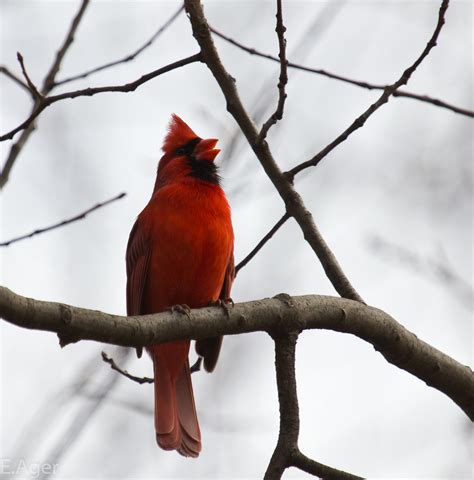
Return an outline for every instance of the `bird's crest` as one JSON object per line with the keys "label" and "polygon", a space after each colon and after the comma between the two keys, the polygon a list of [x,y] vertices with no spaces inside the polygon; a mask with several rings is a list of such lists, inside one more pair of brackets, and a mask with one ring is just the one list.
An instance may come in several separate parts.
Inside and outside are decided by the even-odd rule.
{"label": "bird's crest", "polygon": [[190,141],[194,139],[199,138],[187,124],[176,114],[172,114],[170,122],[168,126],[168,132],[166,136],[163,143],[162,149],[164,153],[171,153],[177,149],[185,145]]}

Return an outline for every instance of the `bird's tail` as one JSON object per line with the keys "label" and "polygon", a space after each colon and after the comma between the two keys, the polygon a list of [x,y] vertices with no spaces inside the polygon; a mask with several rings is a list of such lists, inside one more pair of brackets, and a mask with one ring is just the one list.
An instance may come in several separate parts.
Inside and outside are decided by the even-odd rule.
{"label": "bird's tail", "polygon": [[169,355],[161,355],[159,350],[164,345],[153,348],[154,375],[155,379],[155,423],[156,439],[159,446],[166,450],[176,450],[185,457],[197,457],[201,450],[201,436],[195,406],[187,351],[184,362],[178,362],[182,365],[170,364],[163,359],[169,359]]}

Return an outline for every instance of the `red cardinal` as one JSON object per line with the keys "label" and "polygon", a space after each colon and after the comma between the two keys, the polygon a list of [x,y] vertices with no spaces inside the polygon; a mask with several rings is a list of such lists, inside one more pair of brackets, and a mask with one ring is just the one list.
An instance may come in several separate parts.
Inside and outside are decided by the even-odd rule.
{"label": "red cardinal", "polygon": [[[127,279],[127,315],[149,314],[163,311],[177,305],[186,305],[192,308],[203,307],[219,300],[228,300],[234,275],[233,245],[234,241],[230,209],[224,193],[219,184],[220,180],[214,160],[220,150],[215,148],[217,139],[200,139],[178,115],[173,115],[162,147],[164,154],[159,163],[155,185],[151,199],[138,217],[130,234],[126,255]],[[156,441],[164,450],[176,450],[184,456],[197,457],[201,449],[201,438],[193,394],[188,357],[190,341],[178,341],[165,344],[148,346],[147,350],[153,360],[154,368]],[[203,357],[205,369],[210,373],[215,368],[222,342],[222,336],[196,341],[196,352]]]}

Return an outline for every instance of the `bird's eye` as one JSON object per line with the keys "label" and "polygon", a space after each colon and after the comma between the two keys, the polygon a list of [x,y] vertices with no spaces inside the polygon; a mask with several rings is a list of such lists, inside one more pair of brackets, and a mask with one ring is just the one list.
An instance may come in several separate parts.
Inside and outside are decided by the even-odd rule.
{"label": "bird's eye", "polygon": [[186,155],[187,151],[186,153],[186,148],[184,147],[182,147],[176,150],[176,152],[177,155]]}

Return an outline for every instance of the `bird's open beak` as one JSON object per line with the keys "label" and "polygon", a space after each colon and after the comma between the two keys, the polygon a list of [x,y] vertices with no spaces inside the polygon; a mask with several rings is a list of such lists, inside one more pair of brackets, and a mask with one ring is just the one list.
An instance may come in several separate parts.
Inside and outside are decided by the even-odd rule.
{"label": "bird's open beak", "polygon": [[218,141],[217,139],[204,139],[199,142],[195,148],[193,153],[195,158],[198,160],[202,160],[213,161],[220,151],[220,149],[214,149]]}

